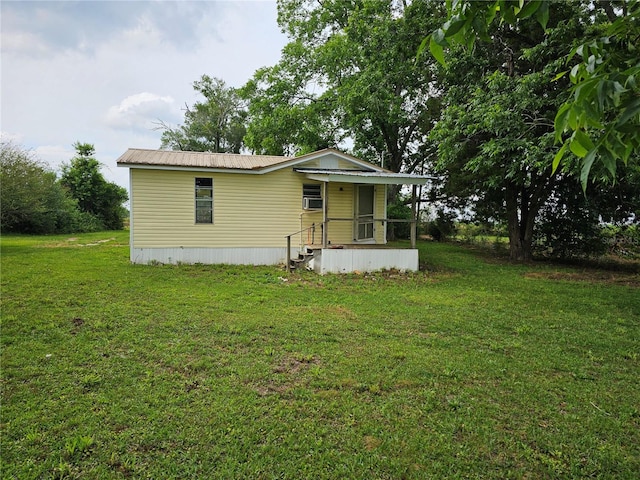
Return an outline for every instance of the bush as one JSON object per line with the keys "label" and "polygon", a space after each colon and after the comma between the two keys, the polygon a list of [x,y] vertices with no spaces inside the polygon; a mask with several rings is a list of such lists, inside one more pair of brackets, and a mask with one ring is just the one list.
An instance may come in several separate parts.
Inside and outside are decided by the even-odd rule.
{"label": "bush", "polygon": [[9,143],[2,143],[0,153],[0,180],[2,185],[1,194],[2,207],[0,221],[0,229],[4,232],[35,234],[69,233],[98,231],[104,229],[105,225],[97,216],[79,210],[77,201],[73,199],[57,180],[55,173],[50,170],[48,166],[25,150]]}
{"label": "bush", "polygon": [[436,219],[428,222],[426,226],[426,233],[438,242],[443,241],[455,234],[456,230],[454,219],[456,216],[452,213],[448,213],[443,210],[438,210]]}
{"label": "bush", "polygon": [[640,256],[640,225],[636,224],[622,226],[608,225],[602,228],[602,236],[608,248],[609,253],[619,256],[632,257]]}

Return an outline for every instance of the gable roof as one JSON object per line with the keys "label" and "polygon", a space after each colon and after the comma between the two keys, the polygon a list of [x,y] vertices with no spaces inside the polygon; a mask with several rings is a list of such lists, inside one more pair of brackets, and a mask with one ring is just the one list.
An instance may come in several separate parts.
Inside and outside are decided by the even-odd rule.
{"label": "gable roof", "polygon": [[[117,159],[117,166],[147,169],[176,170],[262,174],[287,167],[293,167],[294,171],[305,175],[310,179],[325,182],[388,184],[407,184],[420,185],[433,178],[429,176],[394,172],[369,163],[334,149],[328,148],[297,157],[281,156],[179,151],[140,149],[129,149]],[[347,169],[330,166],[337,162],[336,158],[349,164],[351,168]],[[303,168],[306,162],[310,168]],[[318,163],[325,164],[319,168]]]}
{"label": "gable roof", "polygon": [[117,159],[117,165],[123,167],[178,170],[214,170],[241,173],[265,173],[289,166],[294,166],[333,156],[345,161],[362,171],[386,172],[386,170],[357,158],[334,149],[329,148],[296,157],[287,156],[255,155],[203,152],[139,149],[131,148]]}

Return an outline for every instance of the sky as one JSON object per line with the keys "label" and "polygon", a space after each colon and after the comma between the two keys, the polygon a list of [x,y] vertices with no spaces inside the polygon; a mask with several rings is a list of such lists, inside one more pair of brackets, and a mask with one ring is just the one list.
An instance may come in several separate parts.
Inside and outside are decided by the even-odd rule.
{"label": "sky", "polygon": [[160,148],[161,131],[154,129],[159,120],[174,126],[183,122],[185,104],[191,105],[199,99],[192,86],[203,74],[223,79],[231,87],[241,87],[259,67],[275,65],[288,38],[278,28],[276,2],[249,0],[221,1],[2,1],[0,5],[0,130],[2,138],[27,149],[57,171],[75,155],[73,144],[77,142],[94,144],[96,157],[103,165],[102,172],[107,180],[128,188],[128,170],[116,166],[116,159],[129,148]]}

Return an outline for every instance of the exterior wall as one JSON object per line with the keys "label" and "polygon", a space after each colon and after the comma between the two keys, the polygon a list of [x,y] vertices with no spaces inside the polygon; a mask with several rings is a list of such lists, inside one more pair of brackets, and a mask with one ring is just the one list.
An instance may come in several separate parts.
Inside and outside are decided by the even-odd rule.
{"label": "exterior wall", "polygon": [[[353,184],[333,183],[329,183],[328,205],[330,218],[354,218],[354,211],[355,190]],[[330,221],[328,227],[328,239],[332,245],[345,244],[353,243],[354,225],[353,221]]]}
{"label": "exterior wall", "polygon": [[306,162],[301,166],[305,168],[313,168],[334,169],[353,170],[357,170],[361,169],[361,167],[336,155],[332,153],[323,155],[323,157],[312,160]]}
{"label": "exterior wall", "polygon": [[[286,245],[285,235],[299,230],[299,216],[302,211],[302,186],[305,177],[288,169],[284,169],[261,175],[251,174],[216,173],[142,169],[131,168],[131,186],[133,230],[132,237],[132,248],[211,247],[282,247]],[[213,177],[213,224],[195,224],[194,182],[196,177]]]}
{"label": "exterior wall", "polygon": [[[315,244],[322,243],[322,211],[305,211],[302,207],[302,184],[313,183],[302,174],[287,168],[263,174],[214,173],[130,168],[131,211],[131,261],[138,263],[157,261],[164,263],[235,263],[264,264],[284,262],[286,241],[285,236],[316,223]],[[328,183],[328,216],[336,218],[354,218],[355,185],[349,183]],[[195,224],[195,177],[213,178],[213,224]],[[329,241],[334,245],[353,243],[354,226],[352,221],[329,221]],[[376,185],[374,216],[381,219],[385,216],[386,190],[385,185]],[[293,255],[297,255],[297,247],[311,242],[310,233],[305,232],[292,238]],[[374,238],[377,244],[385,244],[384,227],[381,222],[375,222]]]}

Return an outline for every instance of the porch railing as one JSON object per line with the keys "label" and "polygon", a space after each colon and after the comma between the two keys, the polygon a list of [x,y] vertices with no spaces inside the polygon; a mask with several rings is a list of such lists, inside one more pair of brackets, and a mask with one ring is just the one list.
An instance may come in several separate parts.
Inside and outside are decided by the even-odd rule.
{"label": "porch railing", "polygon": [[[383,227],[386,228],[386,223],[410,223],[410,237],[411,249],[416,248],[416,231],[417,221],[415,218],[411,219],[400,219],[378,218],[368,218],[362,220],[362,223],[381,222]],[[329,217],[323,224],[323,230],[328,232],[327,225],[331,221],[346,221],[356,223],[360,220],[356,218],[351,218]],[[322,245],[325,247],[328,245]]]}
{"label": "porch railing", "polygon": [[315,244],[315,236],[316,224],[314,223],[310,226],[293,233],[286,236],[287,245],[286,250],[286,264],[287,272],[291,272],[291,238],[296,235],[301,235],[305,232],[309,232],[311,236],[311,244]]}

